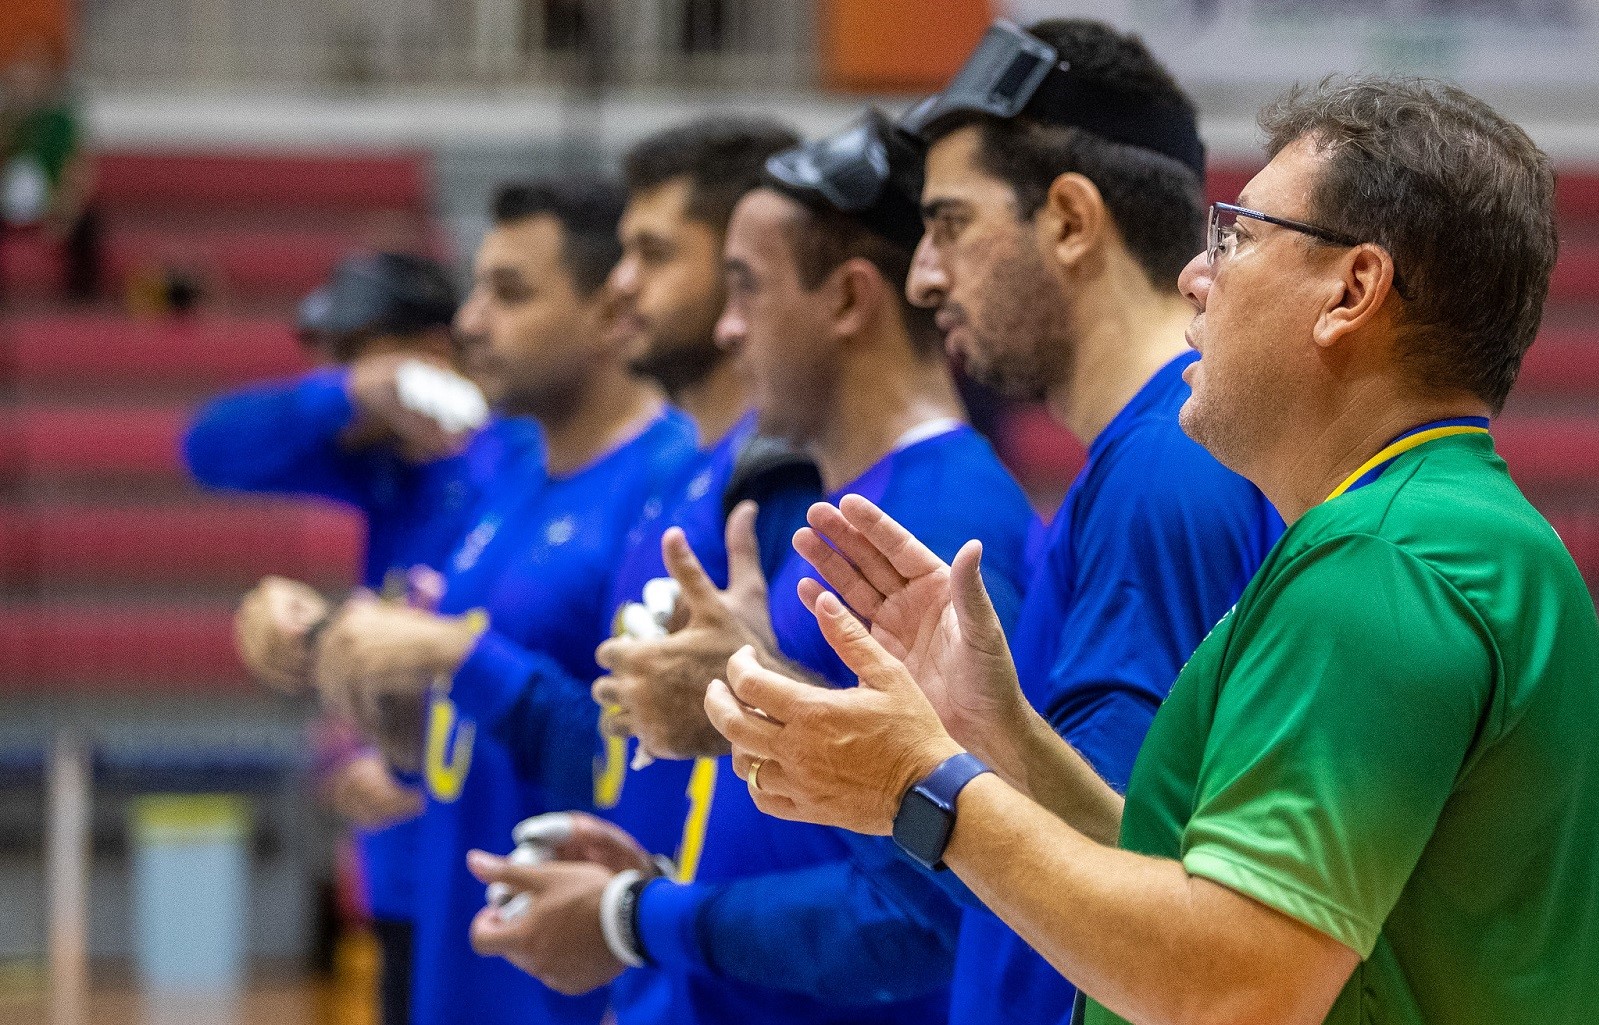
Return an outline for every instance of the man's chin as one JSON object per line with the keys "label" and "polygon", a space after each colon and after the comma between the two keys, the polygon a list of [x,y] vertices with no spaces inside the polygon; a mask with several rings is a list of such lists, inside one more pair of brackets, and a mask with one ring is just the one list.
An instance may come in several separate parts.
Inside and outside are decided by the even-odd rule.
{"label": "man's chin", "polygon": [[496,410],[503,410],[508,394],[508,388],[504,380],[496,375],[474,373],[471,378],[478,386],[490,408]]}
{"label": "man's chin", "polygon": [[970,358],[964,365],[964,372],[970,379],[1008,399],[1025,402],[1041,401],[1046,395],[1045,386],[1032,375],[1020,374],[1006,368],[996,361],[989,361],[978,358]]}
{"label": "man's chin", "polygon": [[728,352],[711,343],[701,346],[677,347],[669,349],[650,347],[628,361],[629,371],[636,376],[656,381],[670,396],[701,381],[728,356]]}

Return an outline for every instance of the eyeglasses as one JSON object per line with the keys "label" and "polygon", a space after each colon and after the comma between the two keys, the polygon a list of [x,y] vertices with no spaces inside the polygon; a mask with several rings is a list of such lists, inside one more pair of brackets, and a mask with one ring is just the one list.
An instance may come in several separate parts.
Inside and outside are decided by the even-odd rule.
{"label": "eyeglasses", "polygon": [[[1231,255],[1236,246],[1237,238],[1236,224],[1239,218],[1247,218],[1275,225],[1337,245],[1353,247],[1365,244],[1361,239],[1305,222],[1275,216],[1233,204],[1216,202],[1210,206],[1207,240],[1207,264],[1214,268],[1220,260]],[[1408,299],[1396,269],[1393,282],[1394,290],[1403,298]]]}

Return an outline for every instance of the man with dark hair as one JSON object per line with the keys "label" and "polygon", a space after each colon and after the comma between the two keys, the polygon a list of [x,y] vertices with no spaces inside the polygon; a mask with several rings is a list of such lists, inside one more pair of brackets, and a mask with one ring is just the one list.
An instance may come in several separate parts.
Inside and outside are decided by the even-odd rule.
{"label": "man with dark hair", "polygon": [[[701,756],[707,765],[705,801],[674,805],[691,864],[665,879],[626,835],[585,823],[584,863],[527,869],[488,860],[484,876],[538,893],[525,921],[504,929],[487,911],[476,926],[482,945],[563,986],[594,985],[631,964],[611,990],[619,1022],[730,1025],[743,1022],[924,1022],[943,1018],[957,915],[952,901],[885,842],[810,826],[780,824],[760,814],[725,758],[725,746],[703,715],[703,690],[742,643],[758,643],[766,658],[827,688],[849,686],[854,679],[828,648],[795,590],[807,566],[792,553],[770,583],[751,557],[734,564],[726,590],[718,590],[679,534],[667,536],[667,563],[681,587],[686,624],[659,645],[696,670],[645,677],[628,689],[602,679],[595,699],[620,705],[650,749]],[[1032,511],[987,444],[959,419],[959,403],[929,314],[906,303],[901,283],[921,228],[913,197],[921,153],[877,116],[839,137],[784,153],[770,162],[771,178],[739,202],[729,227],[726,254],[729,301],[718,334],[748,360],[760,428],[810,452],[830,494],[868,493],[913,521],[942,550],[952,552],[971,535],[987,541],[992,585],[1018,605]],[[641,815],[624,790],[615,820],[631,830]],[[607,646],[606,662],[635,645],[620,640]],[[828,163],[842,152],[852,153],[848,170]],[[647,783],[653,765],[627,784]]]}
{"label": "man with dark hair", "polygon": [[[772,811],[882,832],[906,788],[963,746],[998,768],[963,789],[940,844],[950,869],[1091,996],[1086,1022],[1586,1022],[1599,1002],[1599,769],[1590,728],[1599,712],[1599,621],[1577,569],[1555,533],[1516,489],[1487,429],[1537,328],[1556,251],[1552,167],[1524,132],[1457,88],[1411,79],[1355,79],[1293,93],[1264,114],[1273,158],[1233,204],[1214,205],[1207,249],[1186,268],[1181,285],[1198,312],[1188,335],[1199,352],[1181,422],[1223,461],[1259,484],[1291,526],[1233,610],[1196,651],[1154,721],[1123,800],[1028,712],[978,581],[958,566],[951,575],[889,520],[859,506],[842,514],[861,532],[843,539],[859,570],[835,562],[831,577],[882,638],[904,642],[898,660],[824,594],[814,609],[878,705],[845,699],[819,715],[808,691],[736,658],[730,691],[712,690],[716,716],[740,747],[781,764]],[[957,623],[936,651],[916,631],[930,622]],[[1415,357],[1418,337],[1451,353],[1447,362]],[[733,693],[768,716],[756,722],[733,705]],[[902,583],[867,568],[889,557]]]}
{"label": "man with dark hair", "polygon": [[545,183],[508,191],[496,202],[496,221],[477,254],[473,287],[456,320],[475,374],[506,410],[538,419],[546,440],[545,466],[504,471],[474,511],[474,523],[448,560],[437,612],[352,598],[320,634],[314,671],[325,699],[337,707],[363,707],[377,700],[406,701],[425,711],[422,777],[427,804],[421,822],[413,1013],[415,1023],[598,1022],[605,995],[577,999],[559,996],[501,961],[478,958],[467,939],[484,891],[465,869],[468,849],[502,845],[519,819],[541,811],[589,805],[596,718],[582,700],[596,671],[592,651],[607,634],[606,599],[623,540],[659,476],[673,474],[692,453],[692,427],[628,370],[622,344],[606,329],[610,309],[600,269],[615,256],[620,195],[604,183],[579,187]]}
{"label": "man with dark hair", "polygon": [[664,131],[639,143],[624,157],[624,179],[630,196],[620,229],[624,255],[610,278],[618,303],[618,328],[629,337],[629,358],[634,371],[660,382],[673,402],[696,421],[707,448],[747,410],[746,387],[736,363],[712,336],[725,300],[720,265],[723,239],[732,210],[741,197],[759,182],[765,159],[799,141],[790,128],[762,118],[710,117]]}
{"label": "man with dark hair", "polygon": [[[725,300],[720,258],[729,216],[737,199],[759,183],[766,159],[795,143],[793,132],[774,122],[735,117],[703,119],[643,139],[624,159],[630,198],[619,229],[624,254],[609,279],[618,300],[618,330],[626,337],[631,368],[660,383],[697,425],[700,454],[646,503],[646,513],[629,538],[611,596],[619,635],[630,634],[623,621],[668,574],[660,542],[671,527],[685,531],[719,586],[727,584],[729,557],[757,560],[764,575],[775,572],[789,554],[791,532],[803,523],[804,509],[821,494],[812,468],[804,458],[757,436],[747,373],[735,348],[721,344],[712,331]],[[678,759],[640,771],[654,755],[679,757],[673,744],[629,752],[632,724],[617,703],[607,703],[605,759],[596,769],[594,803],[602,815],[626,815],[630,829],[652,849],[674,852],[682,837],[685,801],[714,766]],[[627,658],[599,656],[610,685],[626,693],[641,679],[673,671],[676,661],[667,637],[632,637],[638,643]],[[760,498],[759,514],[730,516],[741,498]]]}
{"label": "man with dark hair", "polygon": [[[523,418],[494,417],[478,432],[474,418],[457,419],[417,405],[410,383],[419,378],[466,392],[468,406],[484,402],[467,383],[450,372],[459,359],[449,331],[459,300],[445,268],[425,258],[400,252],[351,256],[301,306],[298,326],[302,339],[323,366],[294,381],[248,387],[213,400],[196,417],[183,443],[185,459],[195,477],[207,486],[247,492],[310,495],[350,505],[361,513],[367,530],[361,582],[374,592],[402,597],[417,566],[439,571],[467,527],[473,505],[501,466],[524,459],[537,468],[543,447],[536,424]],[[334,809],[357,827],[367,901],[382,950],[381,1004],[383,1025],[408,1025],[416,823],[423,804],[409,775],[403,783],[374,749],[352,742],[349,730],[328,723],[321,736],[346,740],[329,747],[322,787]],[[302,582],[269,576],[246,596],[235,619],[239,655],[258,680],[279,690],[299,693],[312,688],[307,631],[328,612],[327,599]]]}
{"label": "man with dark hair", "polygon": [[[1184,435],[1176,415],[1188,392],[1180,374],[1193,358],[1182,336],[1190,314],[1175,285],[1181,262],[1172,254],[1197,247],[1202,236],[1203,157],[1189,101],[1139,40],[1093,21],[1051,21],[1028,30],[997,25],[948,89],[906,116],[930,141],[921,203],[928,224],[906,287],[914,302],[935,309],[950,348],[964,357],[969,373],[1020,398],[1042,398],[1090,452],[1049,530],[1014,632],[1024,688],[1033,706],[1115,786],[1124,787],[1144,732],[1184,661],[1236,599],[1281,528],[1262,495]],[[1015,933],[982,906],[963,915],[952,990],[951,1020],[962,1023],[1059,1021],[1070,1013],[1073,988]],[[1049,71],[1005,108],[971,86],[1028,67]]]}

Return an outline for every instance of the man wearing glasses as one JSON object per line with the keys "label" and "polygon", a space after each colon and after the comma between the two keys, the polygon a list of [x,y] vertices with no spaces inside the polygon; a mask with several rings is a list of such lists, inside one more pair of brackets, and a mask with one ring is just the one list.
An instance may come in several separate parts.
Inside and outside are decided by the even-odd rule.
{"label": "man wearing glasses", "polygon": [[[826,700],[735,655],[727,686],[707,694],[712,718],[734,743],[736,769],[760,760],[761,805],[778,814],[914,837],[941,828],[931,847],[981,898],[1089,995],[1086,1022],[1586,1022],[1599,1002],[1599,762],[1591,732],[1599,712],[1599,628],[1591,598],[1558,537],[1513,485],[1488,433],[1537,330],[1556,252],[1552,167],[1524,132],[1469,95],[1435,83],[1368,78],[1293,92],[1262,115],[1273,159],[1233,206],[1213,213],[1209,248],[1184,271],[1183,288],[1198,312],[1188,336],[1202,356],[1186,373],[1194,392],[1181,411],[1184,430],[1263,489],[1291,526],[1233,610],[1195,653],[1156,717],[1123,801],[1026,710],[967,554],[952,573],[868,504],[854,501],[824,527],[846,556],[826,568],[845,600],[871,616],[871,636],[828,594],[812,604],[824,628],[868,686]],[[928,802],[925,781],[950,759],[967,766],[983,759],[956,801]],[[984,709],[947,733],[937,705]],[[931,616],[941,625],[939,647],[912,639]],[[837,743],[842,735],[871,736],[871,747]],[[902,659],[878,642],[901,639]]]}

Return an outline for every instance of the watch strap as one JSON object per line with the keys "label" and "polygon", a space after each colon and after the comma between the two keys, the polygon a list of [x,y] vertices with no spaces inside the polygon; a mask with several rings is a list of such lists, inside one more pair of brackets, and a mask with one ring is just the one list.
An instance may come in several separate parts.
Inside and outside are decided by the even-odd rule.
{"label": "watch strap", "polygon": [[[916,862],[933,871],[945,870],[942,857],[954,829],[956,801],[960,792],[972,779],[991,770],[980,760],[968,752],[961,752],[945,760],[927,776],[908,790],[902,799],[894,822],[893,837],[897,845]],[[936,837],[929,835],[915,823],[926,823],[925,808],[943,820]]]}
{"label": "watch strap", "polygon": [[968,752],[962,752],[948,758],[912,789],[920,791],[941,807],[953,812],[957,797],[966,784],[979,775],[991,771],[981,760]]}
{"label": "watch strap", "polygon": [[626,870],[613,876],[602,892],[600,906],[600,927],[606,946],[617,960],[627,967],[643,967],[647,962],[638,939],[637,904],[644,885],[648,880],[638,870]]}

